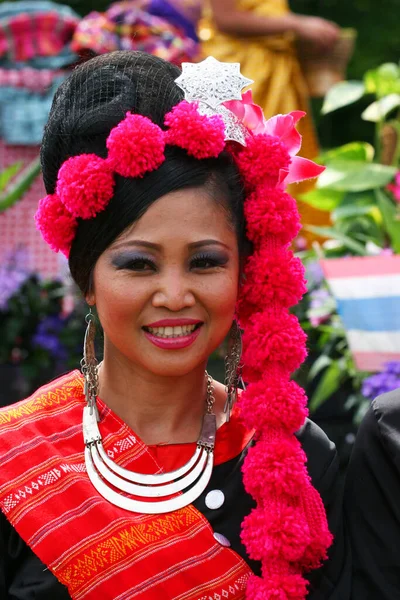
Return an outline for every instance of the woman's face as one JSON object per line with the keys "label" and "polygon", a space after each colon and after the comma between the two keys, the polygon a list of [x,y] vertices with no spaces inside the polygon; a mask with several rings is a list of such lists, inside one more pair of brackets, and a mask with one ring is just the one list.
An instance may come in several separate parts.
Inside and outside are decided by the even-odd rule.
{"label": "woman's face", "polygon": [[105,334],[105,357],[126,360],[134,367],[161,376],[180,376],[205,363],[210,355],[224,339],[232,324],[238,288],[239,266],[238,248],[236,235],[225,209],[213,199],[205,188],[191,188],[170,193],[153,203],[142,217],[120,236],[100,257],[95,267],[93,292],[86,298],[90,304],[95,304]]}

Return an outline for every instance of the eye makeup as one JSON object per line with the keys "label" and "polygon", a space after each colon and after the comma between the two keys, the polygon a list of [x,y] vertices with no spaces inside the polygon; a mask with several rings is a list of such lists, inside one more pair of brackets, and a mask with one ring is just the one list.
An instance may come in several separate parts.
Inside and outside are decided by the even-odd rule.
{"label": "eye makeup", "polygon": [[211,251],[207,250],[209,251],[200,252],[196,254],[190,258],[190,264],[191,268],[195,268],[204,269],[223,266],[227,264],[229,260],[229,256],[226,252],[214,250],[215,251]]}
{"label": "eye makeup", "polygon": [[156,268],[154,258],[149,255],[143,253],[137,252],[122,252],[124,253],[115,254],[111,260],[111,264],[118,270],[122,270],[141,271]]}

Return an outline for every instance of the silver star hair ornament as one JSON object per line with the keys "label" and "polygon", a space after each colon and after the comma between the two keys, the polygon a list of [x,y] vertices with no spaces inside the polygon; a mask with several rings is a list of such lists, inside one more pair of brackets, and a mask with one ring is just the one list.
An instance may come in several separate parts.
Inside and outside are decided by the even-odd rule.
{"label": "silver star hair ornament", "polygon": [[188,102],[198,101],[200,112],[209,116],[218,114],[223,118],[225,125],[226,141],[233,140],[245,146],[248,133],[246,128],[232,112],[222,105],[225,101],[242,99],[241,89],[254,82],[240,74],[240,63],[222,63],[211,56],[199,63],[182,63],[182,73],[175,81],[184,92],[185,98]]}
{"label": "silver star hair ornament", "polygon": [[245,77],[240,72],[240,63],[223,63],[210,56],[199,63],[182,63],[182,73],[175,81],[180,88],[184,91],[186,100],[190,102],[196,101],[203,102],[214,109],[224,102],[231,100],[241,100],[242,96],[241,93],[242,89],[254,81]]}

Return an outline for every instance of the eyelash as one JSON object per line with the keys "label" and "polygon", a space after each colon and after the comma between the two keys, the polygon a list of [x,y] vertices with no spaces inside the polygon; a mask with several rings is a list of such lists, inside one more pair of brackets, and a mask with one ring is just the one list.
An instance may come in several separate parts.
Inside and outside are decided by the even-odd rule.
{"label": "eyelash", "polygon": [[[218,258],[214,255],[205,253],[196,256],[191,259],[190,264],[192,268],[204,270],[219,267],[226,264],[227,260],[223,258]],[[118,268],[123,269],[140,272],[145,272],[149,270],[144,267],[149,266],[153,271],[157,270],[156,263],[150,259],[145,257],[139,257],[137,258],[133,258]],[[207,266],[200,266],[199,263],[206,263]],[[145,268],[137,268],[141,265]]]}
{"label": "eyelash", "polygon": [[198,266],[194,268],[201,268],[206,269],[218,267],[223,266],[227,262],[224,258],[220,257],[216,257],[215,255],[204,253],[193,257],[191,261],[191,265],[194,265],[194,263],[208,263],[209,266],[205,266],[201,267]]}

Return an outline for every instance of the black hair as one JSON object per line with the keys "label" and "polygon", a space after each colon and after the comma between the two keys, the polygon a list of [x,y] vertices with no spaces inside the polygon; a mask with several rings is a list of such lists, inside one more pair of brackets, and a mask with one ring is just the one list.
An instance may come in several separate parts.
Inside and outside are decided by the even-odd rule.
{"label": "black hair", "polygon": [[[70,157],[83,153],[93,153],[104,158],[107,154],[106,140],[111,129],[123,119],[128,111],[149,117],[153,122],[163,128],[164,117],[183,97],[183,93],[174,82],[181,72],[177,67],[159,58],[140,52],[114,52],[96,57],[77,67],[57,91],[45,130],[41,151],[41,159],[44,182],[48,194],[54,193],[59,169],[63,162]],[[148,173],[141,179],[124,178],[117,175],[114,195],[106,209],[90,220],[79,220],[77,231],[70,251],[69,264],[72,277],[85,295],[90,290],[93,270],[100,255],[123,231],[141,216],[154,201],[170,192],[185,188],[206,186],[213,197],[220,197],[238,236],[239,252],[243,251],[245,241],[243,209],[243,190],[239,174],[230,155],[226,152],[216,159],[196,160],[179,148],[167,147],[165,162],[155,171]]]}

